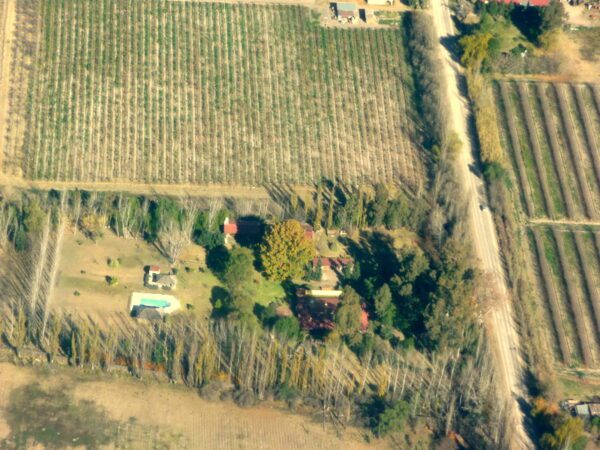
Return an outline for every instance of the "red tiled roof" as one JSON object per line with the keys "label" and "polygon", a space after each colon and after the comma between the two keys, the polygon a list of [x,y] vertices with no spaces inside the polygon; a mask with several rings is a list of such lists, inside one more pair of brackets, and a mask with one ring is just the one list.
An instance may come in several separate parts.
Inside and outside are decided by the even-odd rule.
{"label": "red tiled roof", "polygon": [[237,224],[234,222],[230,223],[224,224],[223,229],[224,234],[234,235],[237,234],[238,230]]}
{"label": "red tiled roof", "polygon": [[368,313],[363,309],[361,312],[360,320],[361,326],[361,330],[362,332],[366,332],[369,326]]}
{"label": "red tiled roof", "polygon": [[[335,326],[334,320],[337,308],[341,300],[338,298],[303,298],[296,305],[296,312],[301,325],[306,330],[332,330]],[[369,323],[368,314],[364,309],[363,305],[361,305],[362,308],[360,316],[361,331],[364,332],[368,329]]]}
{"label": "red tiled roof", "polygon": [[529,5],[532,6],[540,7],[544,6],[548,6],[550,2],[550,0],[529,0]]}
{"label": "red tiled roof", "polygon": [[160,267],[155,265],[153,265],[149,267],[149,271],[154,272],[160,272]]}

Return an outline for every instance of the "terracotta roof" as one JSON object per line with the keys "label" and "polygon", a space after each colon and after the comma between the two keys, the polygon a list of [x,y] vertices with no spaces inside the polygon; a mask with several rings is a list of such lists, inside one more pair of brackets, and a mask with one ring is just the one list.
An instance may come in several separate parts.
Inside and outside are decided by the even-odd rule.
{"label": "terracotta roof", "polygon": [[238,230],[237,224],[234,222],[232,223],[230,223],[224,224],[223,229],[224,234],[228,234],[233,235],[237,234]]}
{"label": "terracotta roof", "polygon": [[150,267],[149,265],[149,271],[154,272],[160,272],[160,267],[155,265],[151,265]]}
{"label": "terracotta roof", "polygon": [[304,223],[302,223],[302,227],[303,227],[305,233],[305,237],[310,240],[312,240],[314,237],[315,233],[313,228],[310,224]]}
{"label": "terracotta roof", "polygon": [[233,235],[238,234],[242,235],[245,234],[257,234],[261,232],[263,228],[263,224],[259,221],[253,220],[241,220],[237,222],[231,222],[223,224],[223,233]]}
{"label": "terracotta roof", "polygon": [[[306,330],[332,330],[335,326],[334,320],[335,318],[335,313],[340,302],[339,298],[304,298],[299,300],[296,306],[296,312],[302,327]],[[369,323],[368,314],[363,308],[360,315],[361,331],[364,332],[368,329]]]}

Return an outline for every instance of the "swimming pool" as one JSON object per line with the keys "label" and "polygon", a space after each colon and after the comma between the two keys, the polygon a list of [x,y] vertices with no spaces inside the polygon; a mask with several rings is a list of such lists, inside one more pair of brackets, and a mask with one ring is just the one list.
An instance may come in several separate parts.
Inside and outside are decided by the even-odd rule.
{"label": "swimming pool", "polygon": [[170,314],[180,309],[181,305],[178,299],[173,296],[160,293],[138,292],[133,292],[130,299],[129,308],[130,313],[136,307],[140,306],[154,308],[158,309],[162,314]]}
{"label": "swimming pool", "polygon": [[152,299],[142,298],[140,301],[140,305],[145,306],[160,308],[165,308],[169,306],[170,306],[170,302],[166,300],[162,300]]}

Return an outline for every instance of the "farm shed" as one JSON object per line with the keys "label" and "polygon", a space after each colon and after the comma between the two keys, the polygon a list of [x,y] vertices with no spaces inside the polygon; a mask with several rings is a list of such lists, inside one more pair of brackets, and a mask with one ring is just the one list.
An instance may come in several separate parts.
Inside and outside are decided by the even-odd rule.
{"label": "farm shed", "polygon": [[340,20],[346,20],[350,22],[358,18],[358,9],[356,3],[336,3],[335,8],[336,13],[336,17]]}

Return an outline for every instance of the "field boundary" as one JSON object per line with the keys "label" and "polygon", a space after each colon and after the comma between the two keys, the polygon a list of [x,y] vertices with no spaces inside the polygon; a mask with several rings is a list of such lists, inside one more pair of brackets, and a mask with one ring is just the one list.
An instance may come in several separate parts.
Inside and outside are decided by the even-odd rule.
{"label": "field boundary", "polygon": [[11,46],[14,29],[14,23],[15,7],[14,0],[4,0],[0,13],[0,172],[4,171],[4,158],[6,126],[6,119],[9,106],[10,78],[11,56]]}

